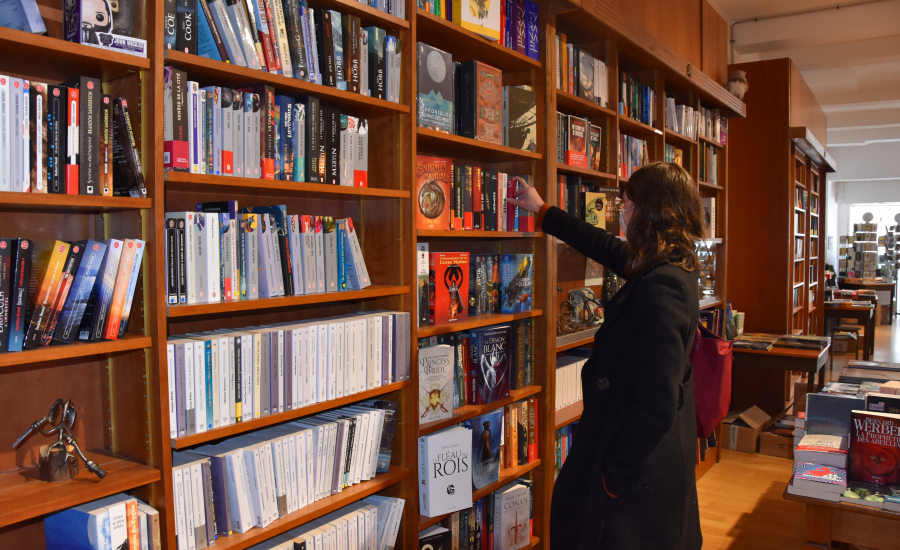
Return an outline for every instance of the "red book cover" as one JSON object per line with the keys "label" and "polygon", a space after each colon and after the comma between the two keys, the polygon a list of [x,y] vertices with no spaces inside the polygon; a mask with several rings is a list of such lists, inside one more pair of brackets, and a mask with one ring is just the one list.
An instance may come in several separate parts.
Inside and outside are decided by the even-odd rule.
{"label": "red book cover", "polygon": [[578,117],[569,117],[570,121],[569,125],[568,146],[565,156],[566,164],[568,165],[581,167],[587,169],[588,167],[587,146],[588,124],[586,120]]}
{"label": "red book cover", "polygon": [[430,278],[433,278],[434,296],[430,303],[430,324],[437,325],[467,320],[468,284],[469,262],[469,253],[465,252],[430,253]]}
{"label": "red book cover", "polygon": [[900,484],[900,415],[873,412],[853,411],[851,415],[851,435],[848,472],[850,481],[887,485]]}
{"label": "red book cover", "polygon": [[480,62],[476,66],[476,101],[477,117],[475,133],[475,139],[498,144],[502,144],[502,74],[500,70]]}
{"label": "red book cover", "polygon": [[416,221],[416,229],[450,230],[451,181],[453,170],[453,163],[451,159],[418,155],[416,159],[416,202],[417,206]]}
{"label": "red book cover", "polygon": [[68,121],[67,149],[65,169],[65,176],[66,194],[79,195],[78,147],[80,134],[79,123],[79,88],[68,88],[67,107],[67,123]]}

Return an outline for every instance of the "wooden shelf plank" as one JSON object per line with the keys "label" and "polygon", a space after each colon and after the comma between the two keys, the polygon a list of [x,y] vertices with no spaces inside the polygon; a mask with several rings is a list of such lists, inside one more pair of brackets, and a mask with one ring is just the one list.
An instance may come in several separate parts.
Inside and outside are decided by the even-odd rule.
{"label": "wooden shelf plank", "polygon": [[716,184],[709,183],[704,181],[698,180],[698,185],[699,183],[700,188],[704,188],[720,190],[724,189],[724,187]]}
{"label": "wooden shelf plank", "polygon": [[110,197],[83,195],[5,192],[0,192],[0,211],[51,212],[106,212],[126,210],[147,209],[152,208],[152,198]]}
{"label": "wooden shelf plank", "polygon": [[272,425],[296,419],[361,401],[403,389],[411,385],[411,380],[406,380],[371,389],[351,395],[303,407],[297,409],[233,424],[226,426],[209,430],[205,432],[186,436],[170,440],[172,449],[182,449],[215,440],[255,430]]}
{"label": "wooden shelf plank", "polygon": [[362,290],[315,294],[311,295],[268,298],[249,300],[186,305],[177,305],[167,306],[167,317],[174,318],[221,314],[245,311],[254,311],[311,304],[354,300],[407,294],[410,286],[380,285],[372,285]]}
{"label": "wooden shelf plank", "polygon": [[726,146],[714,140],[701,135],[697,137],[699,137],[699,141],[700,141],[706,144],[714,146],[718,148],[723,148]]}
{"label": "wooden shelf plank", "polygon": [[580,167],[565,164],[557,163],[556,167],[558,173],[576,175],[584,177],[616,180],[618,177],[612,174],[587,169]]}
{"label": "wooden shelf plank", "polygon": [[317,96],[325,103],[341,107],[342,113],[358,116],[371,117],[410,112],[409,106],[370,97],[259,70],[242,67],[173,50],[166,50],[166,61],[184,69],[189,79],[198,81],[202,87],[208,85],[239,87],[256,84],[264,84],[273,86],[277,93],[302,94],[311,94]]}
{"label": "wooden shelf plank", "polygon": [[482,238],[486,239],[535,238],[540,238],[544,236],[543,232],[524,232],[502,231],[482,231],[478,230],[466,231],[444,230],[423,230],[421,229],[416,231],[419,237],[438,238]]}
{"label": "wooden shelf plank", "polygon": [[94,461],[108,473],[102,481],[81,464],[78,476],[66,481],[50,483],[39,480],[36,466],[0,473],[0,528],[68,508],[155,482],[161,479],[160,472],[154,468],[124,459],[104,450],[85,452],[88,458]]}
{"label": "wooden shelf plank", "polygon": [[494,162],[503,161],[532,160],[539,160],[543,159],[543,154],[513,148],[483,141],[459,136],[430,129],[418,127],[417,132],[417,143],[421,149],[447,156]]}
{"label": "wooden shelf plank", "polygon": [[497,42],[489,40],[422,9],[417,7],[416,11],[417,23],[417,34],[420,40],[425,40],[429,45],[451,53],[454,61],[466,61],[475,59],[505,72],[511,72],[535,69],[543,67],[540,62],[501,45]]}
{"label": "wooden shelf plank", "polygon": [[655,137],[664,135],[662,131],[653,127],[623,115],[619,115],[619,130],[620,134],[625,134],[629,136],[644,139],[654,139]]}
{"label": "wooden shelf plank", "polygon": [[571,405],[555,411],[555,429],[558,430],[571,423],[580,419],[583,412],[584,401],[580,400]]}
{"label": "wooden shelf plank", "polygon": [[504,323],[509,323],[517,320],[542,316],[542,310],[532,310],[532,311],[510,314],[488,314],[475,316],[461,322],[450,323],[442,325],[434,325],[419,327],[417,338],[420,338],[453,332],[469,330],[475,328]]}
{"label": "wooden shelf plank", "polygon": [[616,117],[617,113],[613,110],[602,106],[562,90],[555,89],[557,110],[565,114],[591,118],[604,117]]}
{"label": "wooden shelf plank", "polygon": [[718,306],[724,303],[718,297],[714,297],[712,298],[705,298],[700,300],[699,309],[703,310],[713,308]]}
{"label": "wooden shelf plank", "polygon": [[593,343],[596,332],[600,329],[598,327],[574,333],[568,334],[556,337],[556,351],[559,352],[582,346],[588,344]]}
{"label": "wooden shelf plank", "polygon": [[[522,476],[538,467],[541,463],[540,459],[533,462],[511,468],[502,468],[499,473],[498,481],[490,484],[480,489],[474,490],[472,496],[474,502],[501,488],[515,479]],[[425,516],[419,516],[419,531],[437,523],[451,514],[444,514],[430,518]]]}
{"label": "wooden shelf plank", "polygon": [[664,131],[664,136],[666,143],[685,146],[687,147],[696,146],[698,142],[673,130],[666,128]]}
{"label": "wooden shelf plank", "polygon": [[46,81],[64,81],[76,76],[87,76],[100,78],[105,82],[151,68],[149,59],[58,39],[3,27],[0,30],[0,49],[3,53],[3,73],[8,74],[20,74]]}
{"label": "wooden shelf plank", "polygon": [[337,494],[320,500],[282,518],[276,520],[264,528],[254,528],[244,533],[234,532],[231,536],[218,538],[214,547],[218,550],[242,550],[265,541],[373,494],[398,483],[412,476],[414,472],[407,468],[392,465],[387,473],[378,475],[373,479],[347,488]]}
{"label": "wooden shelf plank", "polygon": [[188,188],[211,193],[226,192],[232,192],[236,189],[244,189],[255,194],[262,194],[282,196],[289,194],[308,195],[339,195],[369,197],[400,198],[410,198],[410,192],[405,190],[387,189],[372,187],[354,187],[304,182],[299,182],[202,174],[193,174],[185,172],[166,171],[165,178],[168,186],[173,189],[182,190]]}
{"label": "wooden shelf plank", "polygon": [[318,9],[328,9],[337,11],[343,14],[355,15],[361,18],[361,27],[374,26],[387,30],[393,30],[408,29],[410,25],[407,21],[355,0],[315,0],[314,7]]}
{"label": "wooden shelf plank", "polygon": [[89,343],[77,341],[71,345],[54,345],[33,350],[0,354],[0,368],[22,365],[32,365],[37,367],[46,362],[83,357],[104,355],[152,347],[152,338],[148,336],[130,334],[126,334],[124,338],[113,341],[93,342]]}
{"label": "wooden shelf plank", "polygon": [[433,433],[462,422],[479,416],[488,412],[499,409],[505,406],[525,398],[535,395],[541,391],[541,386],[534,385],[515,390],[510,390],[510,397],[482,405],[466,405],[453,409],[451,418],[441,420],[419,425],[418,430],[419,437]]}

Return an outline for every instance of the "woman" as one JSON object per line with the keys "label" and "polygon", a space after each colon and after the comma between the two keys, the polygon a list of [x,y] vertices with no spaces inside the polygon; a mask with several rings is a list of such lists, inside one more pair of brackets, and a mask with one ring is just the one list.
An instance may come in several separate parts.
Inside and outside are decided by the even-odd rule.
{"label": "woman", "polygon": [[689,356],[699,318],[698,277],[699,262],[693,248],[695,240],[702,238],[702,202],[688,172],[676,164],[654,163],[635,172],[623,189],[623,208],[619,220],[628,242],[543,203],[536,190],[520,180],[521,189],[510,203],[537,214],[536,225],[629,281],[605,306],[605,322],[595,336],[594,351],[582,370],[584,409],[573,446],[555,483],[551,512],[551,546],[553,550],[591,549],[612,550],[688,550],[702,547],[694,472],[697,443],[692,374]]}

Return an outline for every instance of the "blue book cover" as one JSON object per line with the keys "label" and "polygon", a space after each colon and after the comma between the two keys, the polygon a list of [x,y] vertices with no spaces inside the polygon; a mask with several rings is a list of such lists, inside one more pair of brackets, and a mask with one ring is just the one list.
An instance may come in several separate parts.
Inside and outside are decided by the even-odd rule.
{"label": "blue book cover", "polygon": [[340,224],[340,220],[337,220],[337,230],[339,233],[336,239],[337,276],[338,290],[340,291],[347,290],[347,271],[345,256],[348,251],[345,247],[344,234],[344,227]]}
{"label": "blue book cover", "polygon": [[213,408],[213,400],[215,395],[213,387],[212,357],[211,340],[204,340],[205,366],[206,401],[206,410],[207,428],[212,430],[214,413]]}
{"label": "blue book cover", "polygon": [[73,342],[77,336],[85,309],[94,287],[100,266],[105,256],[107,248],[106,244],[87,239],[79,242],[85,250],[76,271],[75,278],[63,309],[57,330],[54,335],[53,341],[69,344]]}
{"label": "blue book cover", "polygon": [[210,28],[210,23],[206,16],[206,12],[202,9],[198,9],[196,12],[198,23],[198,40],[197,44],[198,50],[198,56],[217,61],[223,61]]}
{"label": "blue book cover", "polygon": [[44,525],[46,544],[46,549],[87,550],[111,550],[111,540],[109,512],[107,507],[89,503],[77,507],[71,508],[44,518]]}
{"label": "blue book cover", "polygon": [[515,254],[511,255],[503,255],[500,266],[501,288],[501,313],[513,313],[531,311],[532,307],[532,289],[533,263],[531,254]]}
{"label": "blue book cover", "polygon": [[418,126],[448,133],[452,133],[454,118],[454,84],[452,55],[419,41],[417,51],[417,122]]}
{"label": "blue book cover", "polygon": [[473,489],[479,489],[499,480],[500,460],[501,430],[503,419],[503,409],[498,409],[465,422],[464,426],[472,430],[472,454],[473,468],[472,473]]}
{"label": "blue book cover", "polygon": [[343,251],[343,258],[346,288],[344,289],[351,290],[360,290],[361,286],[360,277],[357,271],[352,257],[350,237],[346,219],[336,220],[337,226],[340,236],[340,240]]}
{"label": "blue book cover", "polygon": [[123,248],[123,241],[115,239],[109,239],[103,242],[108,248],[98,271],[97,277],[83,314],[79,331],[78,339],[89,341],[101,340],[103,336],[103,330],[112,298],[115,281]]}
{"label": "blue book cover", "polygon": [[539,28],[539,12],[537,4],[526,0],[526,55],[535,60],[539,60],[539,39],[540,33]]}

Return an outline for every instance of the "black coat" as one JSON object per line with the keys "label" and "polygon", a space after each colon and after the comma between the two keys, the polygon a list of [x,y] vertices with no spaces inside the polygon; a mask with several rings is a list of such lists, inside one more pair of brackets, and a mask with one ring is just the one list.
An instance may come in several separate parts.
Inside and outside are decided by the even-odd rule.
{"label": "black coat", "polygon": [[[550,541],[552,550],[694,550],[702,546],[694,471],[697,445],[693,384],[689,355],[699,318],[698,274],[662,261],[631,278],[605,306],[605,321],[596,335],[593,353],[582,369],[584,412],[573,438],[574,442],[554,487],[551,515]],[[544,216],[541,228],[623,277],[629,250],[624,242],[553,207]]]}

